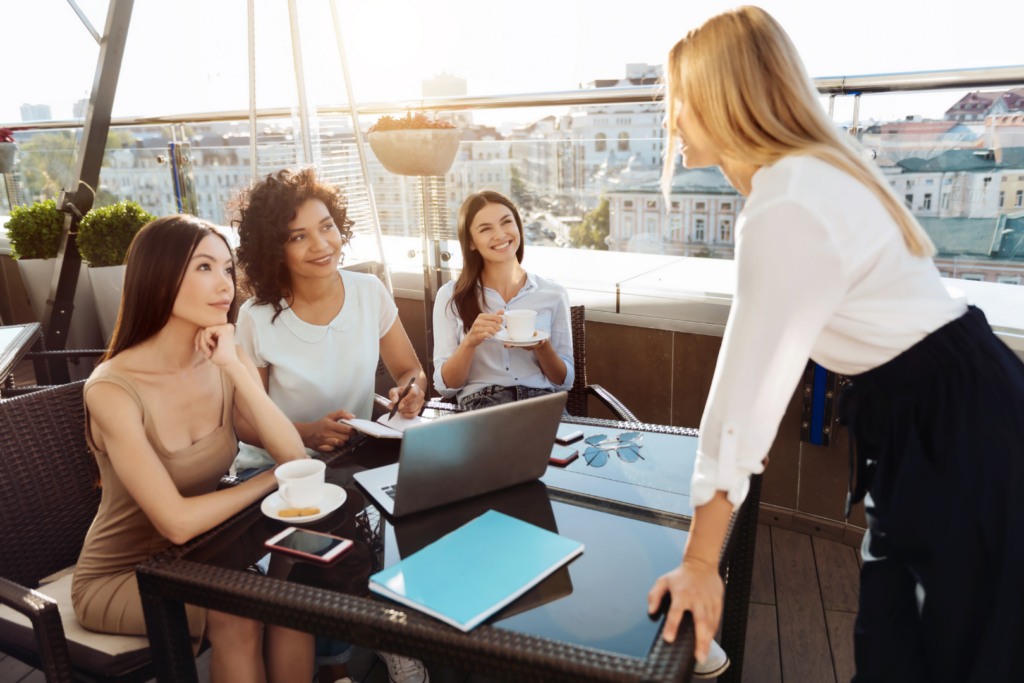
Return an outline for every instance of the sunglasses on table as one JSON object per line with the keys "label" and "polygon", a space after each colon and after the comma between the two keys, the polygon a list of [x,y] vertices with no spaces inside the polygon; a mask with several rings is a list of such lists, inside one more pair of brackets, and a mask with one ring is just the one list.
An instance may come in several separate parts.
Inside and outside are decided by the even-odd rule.
{"label": "sunglasses on table", "polygon": [[642,435],[638,432],[626,432],[611,438],[602,434],[593,435],[583,441],[588,445],[583,455],[588,466],[601,467],[607,464],[610,453],[614,453],[623,461],[629,463],[635,462],[639,459],[645,459],[640,454]]}

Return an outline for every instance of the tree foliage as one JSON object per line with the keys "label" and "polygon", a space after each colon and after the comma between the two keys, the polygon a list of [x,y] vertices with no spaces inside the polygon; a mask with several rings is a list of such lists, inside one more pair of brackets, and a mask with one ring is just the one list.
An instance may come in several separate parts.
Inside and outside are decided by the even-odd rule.
{"label": "tree foliage", "polygon": [[527,190],[517,167],[513,165],[511,168],[511,198],[514,203],[519,206],[532,206],[533,198]]}
{"label": "tree foliage", "polygon": [[610,204],[608,199],[602,195],[599,205],[587,214],[582,221],[571,229],[570,236],[572,245],[577,248],[593,248],[597,250],[608,250],[608,246],[605,240],[610,233]]}
{"label": "tree foliage", "polygon": [[[28,187],[29,196],[42,199],[56,198],[62,188],[70,182],[75,169],[77,153],[81,143],[80,137],[70,130],[34,134],[19,145],[20,167]],[[135,139],[129,132],[109,131],[107,139],[106,149],[117,149],[135,145]],[[100,205],[113,199],[113,195],[100,191],[95,204]],[[111,165],[108,156],[103,161],[103,167]]]}
{"label": "tree foliage", "polygon": [[12,208],[10,218],[5,227],[10,241],[13,256],[17,259],[47,259],[56,257],[59,249],[63,228],[64,214],[56,209],[55,200],[47,200],[27,206],[16,206]]}
{"label": "tree foliage", "polygon": [[147,223],[157,218],[144,210],[136,202],[122,201],[110,206],[97,208],[89,212],[80,222],[77,243],[82,259],[92,267],[105,267],[123,265],[130,245],[136,234]]}

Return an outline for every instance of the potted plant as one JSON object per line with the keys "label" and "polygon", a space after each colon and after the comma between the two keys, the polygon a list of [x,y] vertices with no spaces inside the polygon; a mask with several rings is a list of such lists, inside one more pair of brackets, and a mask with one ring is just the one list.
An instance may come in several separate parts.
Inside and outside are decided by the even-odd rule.
{"label": "potted plant", "polygon": [[404,118],[396,119],[385,115],[367,132],[372,150],[385,169],[394,174],[412,176],[441,176],[446,174],[454,162],[461,139],[461,131],[451,123],[429,119],[419,112],[414,116],[410,113]]}
{"label": "potted plant", "polygon": [[0,128],[0,173],[13,173],[16,159],[17,146],[11,130],[7,128]]}
{"label": "potted plant", "polygon": [[144,210],[136,202],[122,201],[112,205],[91,210],[79,223],[78,248],[83,260],[88,263],[88,274],[96,300],[96,304],[100,327],[104,338],[108,343],[116,325],[120,306],[126,267],[125,262],[129,246],[137,232],[147,223],[157,218]]}
{"label": "potted plant", "polygon": [[[54,269],[63,231],[64,213],[57,211],[55,200],[47,200],[27,206],[12,207],[10,218],[5,226],[11,247],[12,256],[16,261],[36,319],[42,322],[54,275]],[[93,349],[102,348],[103,342],[100,332],[91,284],[83,268],[79,274],[74,301],[74,309],[66,349]],[[72,379],[84,379],[88,376],[92,366],[82,362],[77,368],[72,367]]]}

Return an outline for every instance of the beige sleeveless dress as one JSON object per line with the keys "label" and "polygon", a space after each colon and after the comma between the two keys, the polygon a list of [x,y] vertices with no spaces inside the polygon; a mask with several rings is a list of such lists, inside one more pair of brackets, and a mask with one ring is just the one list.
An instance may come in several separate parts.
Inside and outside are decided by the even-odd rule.
{"label": "beige sleeveless dress", "polygon": [[[76,616],[83,626],[93,631],[129,635],[146,635],[146,630],[135,570],[138,564],[170,547],[172,543],[161,535],[121,482],[106,453],[97,448],[91,436],[89,416],[86,408],[86,439],[97,461],[102,481],[102,494],[99,509],[85,540],[72,582],[72,602]],[[216,491],[220,477],[228,471],[237,453],[237,443],[232,420],[234,388],[230,378],[222,372],[223,405],[221,427],[185,449],[169,452],[160,441],[151,415],[130,378],[120,373],[109,371],[102,376],[90,378],[83,389],[86,394],[92,386],[105,382],[122,387],[134,400],[141,410],[147,438],[182,495],[192,497]],[[186,605],[190,633],[197,644],[204,631],[207,609]]]}

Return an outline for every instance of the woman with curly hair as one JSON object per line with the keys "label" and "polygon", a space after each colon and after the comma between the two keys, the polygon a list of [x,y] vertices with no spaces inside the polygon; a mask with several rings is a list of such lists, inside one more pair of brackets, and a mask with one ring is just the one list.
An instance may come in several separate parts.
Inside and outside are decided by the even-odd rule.
{"label": "woman with curly hair", "polygon": [[[371,418],[378,358],[382,359],[400,388],[414,382],[397,409],[405,418],[418,415],[425,399],[426,378],[398,315],[397,307],[378,277],[339,269],[343,248],[352,237],[346,199],[340,189],[323,183],[313,168],[283,170],[267,177],[242,193],[234,205],[240,242],[236,257],[243,274],[242,287],[251,297],[239,310],[236,337],[253,360],[270,397],[294,424],[309,454],[334,450],[349,439],[352,430],[338,419]],[[243,480],[273,465],[255,427],[241,419],[235,425],[241,445],[234,467]],[[416,661],[382,653],[394,682],[426,683],[426,670]],[[325,642],[318,640],[319,664],[342,664],[347,658],[347,644],[324,653]],[[396,401],[402,391],[397,387],[390,390],[391,401]]]}

